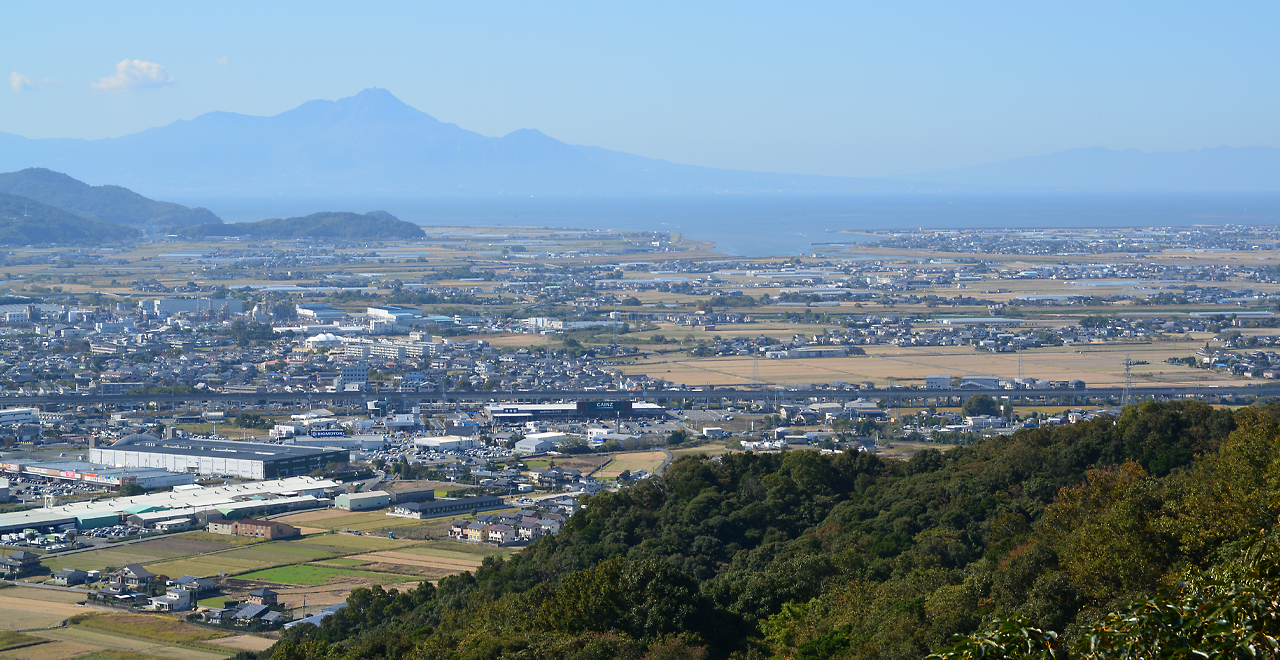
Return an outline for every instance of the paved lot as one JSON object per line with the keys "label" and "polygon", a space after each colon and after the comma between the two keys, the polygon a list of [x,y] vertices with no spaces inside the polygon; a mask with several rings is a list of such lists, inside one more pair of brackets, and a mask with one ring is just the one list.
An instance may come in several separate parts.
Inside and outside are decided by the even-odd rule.
{"label": "paved lot", "polygon": [[726,414],[721,411],[715,410],[691,410],[685,412],[684,418],[689,421],[698,422],[709,422],[724,421]]}

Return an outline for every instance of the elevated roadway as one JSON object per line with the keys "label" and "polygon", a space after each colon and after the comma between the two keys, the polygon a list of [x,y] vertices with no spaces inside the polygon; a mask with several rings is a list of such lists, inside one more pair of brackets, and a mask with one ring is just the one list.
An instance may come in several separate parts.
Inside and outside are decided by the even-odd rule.
{"label": "elevated roadway", "polygon": [[[524,391],[374,392],[328,392],[202,393],[131,395],[63,394],[0,397],[0,408],[93,405],[120,407],[156,404],[163,407],[182,407],[207,404],[231,407],[277,404],[305,407],[313,405],[352,406],[383,399],[404,406],[417,404],[544,403],[562,401],[631,399],[663,402],[675,400],[698,402],[726,400],[749,402],[819,401],[882,400],[890,404],[932,400],[962,401],[977,394],[1018,399],[1053,399],[1083,401],[1118,401],[1126,395],[1125,388],[1115,387],[1079,389],[994,390],[974,389],[879,389],[857,390],[770,388],[713,388],[635,391],[561,390]],[[1191,398],[1211,400],[1280,397],[1280,382],[1221,386],[1137,387],[1127,391],[1133,400]]]}

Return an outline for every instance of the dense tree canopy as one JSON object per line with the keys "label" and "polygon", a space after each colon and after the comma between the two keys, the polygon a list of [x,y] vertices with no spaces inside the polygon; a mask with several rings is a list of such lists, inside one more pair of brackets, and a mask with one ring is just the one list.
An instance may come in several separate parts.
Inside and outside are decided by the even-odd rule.
{"label": "dense tree canopy", "polygon": [[[1177,637],[1163,616],[1176,609],[1187,627],[1210,611],[1241,624],[1275,614],[1275,602],[1259,598],[1276,582],[1258,556],[1275,556],[1262,531],[1274,525],[1280,500],[1280,407],[1249,408],[1234,413],[1191,401],[1129,407],[1119,419],[1104,417],[1074,425],[1028,430],[945,451],[925,450],[904,462],[856,452],[826,455],[810,451],[680,458],[662,475],[615,493],[599,493],[561,531],[506,559],[489,557],[479,569],[404,593],[359,589],[348,608],[319,627],[298,626],[262,658],[922,658],[934,651],[945,657],[1063,657],[1068,648],[1088,657],[1105,657],[1117,645]],[[1192,634],[1194,644],[1263,643],[1268,623],[1247,639],[1206,622]]]}

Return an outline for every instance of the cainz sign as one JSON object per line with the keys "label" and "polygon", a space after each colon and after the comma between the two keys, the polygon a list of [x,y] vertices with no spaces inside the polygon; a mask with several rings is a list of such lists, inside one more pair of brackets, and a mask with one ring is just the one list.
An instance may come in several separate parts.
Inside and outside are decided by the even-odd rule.
{"label": "cainz sign", "polygon": [[596,414],[623,414],[630,413],[632,409],[632,401],[581,401],[576,403],[578,413],[587,415]]}

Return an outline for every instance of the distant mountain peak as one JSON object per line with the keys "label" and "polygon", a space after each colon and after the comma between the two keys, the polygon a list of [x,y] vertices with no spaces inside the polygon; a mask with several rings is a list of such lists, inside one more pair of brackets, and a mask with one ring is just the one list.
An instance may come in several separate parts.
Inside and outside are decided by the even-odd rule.
{"label": "distant mountain peak", "polygon": [[0,135],[0,171],[41,165],[93,183],[108,182],[153,195],[416,195],[567,194],[791,193],[906,192],[920,188],[914,184],[831,177],[748,172],[683,165],[599,148],[567,144],[530,127],[492,138],[439,120],[407,104],[385,89],[374,87],[340,99],[310,101],[271,117],[215,112],[117,138],[98,140],[37,140]]}

